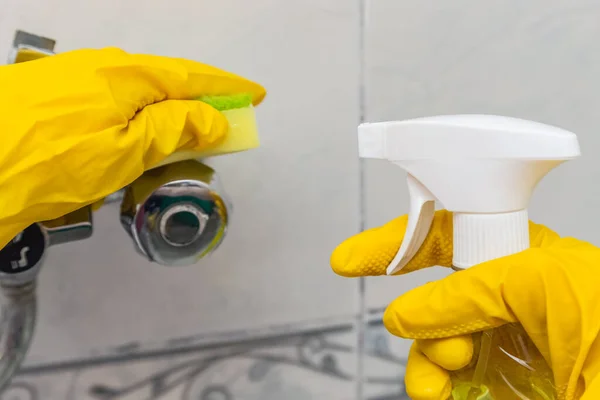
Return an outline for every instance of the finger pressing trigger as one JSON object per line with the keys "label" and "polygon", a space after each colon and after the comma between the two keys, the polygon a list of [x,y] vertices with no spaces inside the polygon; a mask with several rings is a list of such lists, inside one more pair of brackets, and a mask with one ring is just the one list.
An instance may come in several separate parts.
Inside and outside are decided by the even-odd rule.
{"label": "finger pressing trigger", "polygon": [[388,235],[383,232],[384,228],[375,228],[350,238],[338,246],[332,254],[330,261],[331,266],[336,274],[347,277],[370,276],[382,275],[386,273],[386,268],[394,257],[400,246],[401,239],[396,235]]}

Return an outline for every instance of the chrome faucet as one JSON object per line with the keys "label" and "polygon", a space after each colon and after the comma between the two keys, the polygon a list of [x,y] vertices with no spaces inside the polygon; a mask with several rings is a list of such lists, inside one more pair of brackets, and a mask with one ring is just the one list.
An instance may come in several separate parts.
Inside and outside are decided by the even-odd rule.
{"label": "chrome faucet", "polygon": [[[168,165],[147,172],[118,194],[111,196],[108,202],[121,200],[121,223],[132,238],[138,252],[151,261],[164,265],[187,265],[195,263],[218,247],[225,235],[231,211],[231,206],[220,186],[214,170],[199,162],[189,160]],[[12,377],[21,365],[30,345],[34,333],[37,307],[36,288],[37,277],[49,247],[89,238],[93,232],[92,211],[90,205],[58,219],[32,224],[13,238],[0,252],[0,296],[2,300],[0,319],[0,392],[5,389]]]}
{"label": "chrome faucet", "polygon": [[0,250],[0,295],[3,301],[1,308],[0,321],[0,391],[5,389],[11,378],[21,364],[29,348],[34,333],[37,309],[36,286],[37,278],[49,246],[85,239],[92,235],[92,215],[90,207],[85,207],[62,218],[48,222],[32,224],[13,238],[7,245]]}
{"label": "chrome faucet", "polygon": [[164,265],[188,265],[196,263],[199,259],[214,251],[221,243],[226,233],[232,207],[213,169],[197,161],[189,160],[167,165],[147,172],[126,188],[121,205],[121,223],[133,240],[137,251],[151,261]]}

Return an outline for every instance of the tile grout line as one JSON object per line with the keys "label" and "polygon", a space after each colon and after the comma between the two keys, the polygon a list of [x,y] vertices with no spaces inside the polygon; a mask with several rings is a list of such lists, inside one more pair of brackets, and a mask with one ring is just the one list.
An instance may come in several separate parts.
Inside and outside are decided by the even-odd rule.
{"label": "tile grout line", "polygon": [[[358,281],[358,304],[357,333],[356,337],[357,343],[356,400],[364,400],[365,346],[366,322],[366,278],[362,277]],[[366,16],[367,0],[358,0],[358,41],[357,45],[358,49],[358,116],[359,123],[365,122],[366,117]],[[366,224],[365,170],[364,161],[359,158],[358,165],[358,209],[359,231],[364,231]]]}

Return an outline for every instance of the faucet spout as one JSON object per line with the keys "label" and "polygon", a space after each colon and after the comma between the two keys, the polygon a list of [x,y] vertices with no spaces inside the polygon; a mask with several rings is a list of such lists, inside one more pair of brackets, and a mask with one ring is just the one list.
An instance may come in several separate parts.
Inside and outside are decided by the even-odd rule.
{"label": "faucet spout", "polygon": [[10,285],[0,285],[0,292],[3,298],[3,302],[1,307],[0,324],[0,393],[4,390],[17,370],[21,365],[26,354],[30,346],[35,327],[37,308],[36,292],[35,288],[36,284],[35,279],[34,281],[16,286]]}
{"label": "faucet spout", "polygon": [[92,235],[92,213],[88,206],[55,220],[32,224],[14,237],[12,241],[0,249],[0,393],[7,387],[11,379],[20,367],[29,349],[34,332],[37,312],[37,305],[36,288],[37,278],[49,246],[86,239]]}

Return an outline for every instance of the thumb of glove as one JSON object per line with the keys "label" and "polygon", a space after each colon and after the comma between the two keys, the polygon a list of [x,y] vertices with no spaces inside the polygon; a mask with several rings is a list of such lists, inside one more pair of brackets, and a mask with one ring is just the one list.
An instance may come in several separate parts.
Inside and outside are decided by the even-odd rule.
{"label": "thumb of glove", "polygon": [[130,122],[127,129],[127,136],[143,140],[143,145],[138,148],[143,158],[145,169],[151,168],[173,153],[180,150],[202,150],[218,144],[228,131],[228,122],[222,114],[209,105],[200,101],[188,100],[167,100],[144,107]]}

